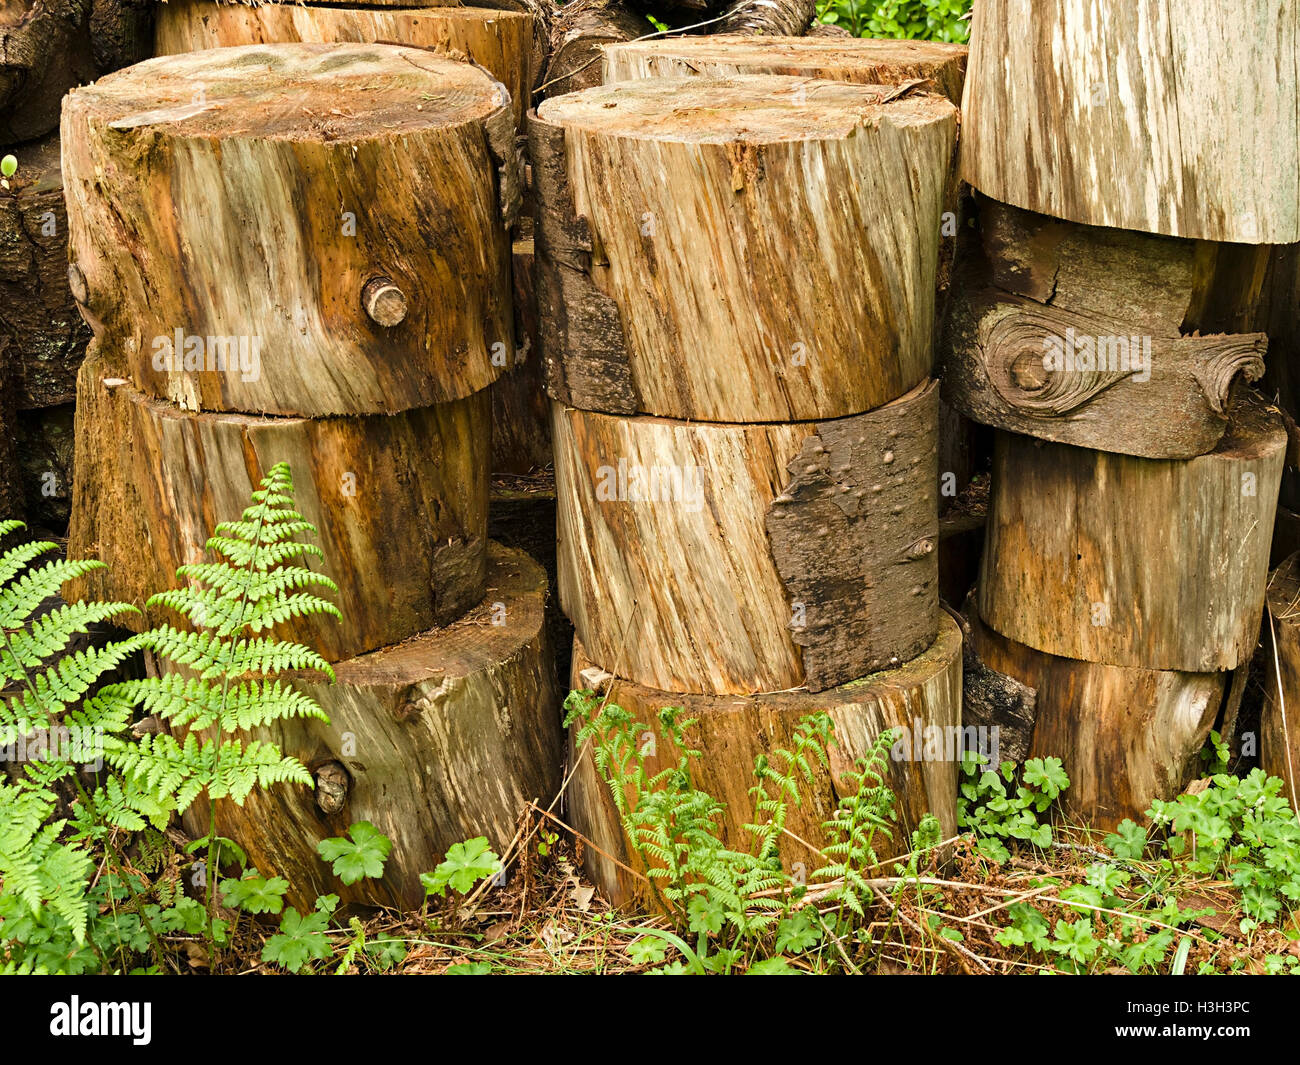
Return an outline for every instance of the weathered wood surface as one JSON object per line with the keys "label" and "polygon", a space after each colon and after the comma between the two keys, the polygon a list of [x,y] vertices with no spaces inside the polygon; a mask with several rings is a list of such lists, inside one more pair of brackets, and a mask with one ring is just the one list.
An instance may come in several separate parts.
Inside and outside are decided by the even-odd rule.
{"label": "weathered wood surface", "polygon": [[13,442],[26,505],[26,519],[33,529],[43,529],[59,537],[67,536],[70,518],[74,463],[74,403],[40,408],[17,412],[14,425]]}
{"label": "weathered wood surface", "polygon": [[1267,594],[1267,614],[1264,625],[1265,662],[1264,677],[1265,698],[1260,721],[1260,763],[1265,772],[1283,779],[1285,794],[1295,802],[1300,798],[1300,722],[1300,554],[1292,554],[1284,560],[1270,576]]}
{"label": "weathered wood surface", "polygon": [[40,138],[58,127],[61,97],[73,87],[148,56],[154,6],[146,0],[6,0],[0,7],[0,145],[11,145]]}
{"label": "weathered wood surface", "polygon": [[0,188],[0,348],[7,348],[14,372],[15,403],[22,408],[55,406],[75,399],[76,375],[91,333],[77,310],[67,280],[67,252],[68,232],[60,168],[59,140],[56,135],[16,150],[19,167],[7,191]]}
{"label": "weathered wood surface", "polygon": [[[419,873],[433,871],[453,843],[484,834],[499,854],[509,842],[528,801],[548,802],[558,788],[563,752],[560,708],[553,659],[543,622],[547,583],[541,568],[524,553],[491,545],[487,595],[474,611],[448,627],[336,665],[336,684],[299,683],[327,712],[330,722],[292,721],[257,730],[249,736],[278,743],[284,752],[300,759],[321,782],[314,790],[296,786],[254,791],[242,807],[219,801],[216,818],[221,833],[239,842],[262,875],[281,875],[290,882],[290,904],[312,906],[318,894],[337,893],[344,902],[417,909],[425,899]],[[314,849],[319,839],[345,835],[350,824],[369,821],[394,842],[382,878],[347,886],[334,877]],[[195,828],[206,831],[206,810],[195,804]]]}
{"label": "weathered wood surface", "polygon": [[219,47],[300,42],[329,43],[389,43],[431,49],[453,58],[467,58],[483,67],[509,91],[517,123],[521,123],[527,109],[533,76],[531,69],[532,17],[524,13],[454,5],[408,10],[397,8],[304,6],[296,4],[233,4],[208,0],[168,0],[157,9],[156,54],[167,55]]}
{"label": "weathered wood surface", "polygon": [[[821,693],[787,692],[745,697],[685,695],[640,686],[612,676],[602,696],[649,724],[663,706],[681,707],[685,717],[700,719],[685,738],[702,756],[692,763],[692,783],[727,805],[720,824],[723,841],[744,850],[753,844],[743,825],[752,818],[753,800],[748,794],[755,757],[789,745],[795,728],[807,715],[824,712],[831,717],[835,745],[829,749],[829,767],[819,769],[814,783],[801,790],[801,803],[789,806],[788,832],[818,848],[827,842],[822,825],[852,790],[846,774],[886,728],[894,729],[896,742],[885,781],[896,793],[899,822],[890,839],[876,837],[880,857],[905,853],[910,831],[928,811],[938,817],[946,838],[955,832],[961,714],[961,636],[954,622],[945,615],[940,621],[938,638],[925,653],[898,669],[875,674]],[[585,850],[586,872],[614,904],[649,900],[645,882],[615,865],[610,856],[639,871],[644,867],[626,841],[607,783],[598,776],[589,752],[570,752],[576,768],[571,788],[573,826],[597,845]],[[809,874],[827,861],[787,835],[780,848],[786,870],[796,875],[799,862]],[[570,687],[587,688],[591,670],[604,671],[575,640]],[[659,743],[650,762],[653,772],[676,761],[672,744]]]}
{"label": "weathered wood surface", "polygon": [[512,274],[514,285],[516,342],[514,367],[491,386],[493,418],[492,469],[494,473],[528,474],[546,467],[553,461],[550,424],[550,405],[545,393],[541,356],[538,347],[538,312],[534,282],[534,241],[530,236],[514,241]]}
{"label": "weathered wood surface", "polygon": [[1262,280],[1268,249],[1247,249],[1062,222],[980,198],[981,253],[968,258],[950,297],[940,346],[946,399],[975,421],[1044,439],[1148,458],[1187,458],[1213,451],[1227,426],[1227,410],[1234,388],[1263,376],[1268,338],[1264,332],[1227,332],[1262,314]]}
{"label": "weathered wood surface", "polygon": [[780,74],[872,85],[916,84],[921,90],[942,94],[956,105],[960,105],[968,51],[966,46],[936,42],[761,34],[750,36],[720,33],[705,36],[664,38],[608,46],[605,50],[604,83],[646,78],[694,76],[719,77],[735,74]]}
{"label": "weathered wood surface", "polygon": [[[192,408],[312,416],[397,411],[458,399],[487,386],[509,367],[513,354],[508,242],[504,223],[518,205],[519,179],[508,96],[483,70],[424,50],[374,45],[285,44],[223,49],[150,60],[70,94],[64,106],[63,159],[74,265],[85,282],[84,307],[94,329],[126,355],[133,381],[146,392]],[[402,291],[406,307],[403,321],[389,327],[370,319],[362,299],[368,285],[382,277]],[[238,351],[239,370],[221,369]]]}
{"label": "weathered wood surface", "polygon": [[747,74],[728,79],[668,78],[619,83],[545,101],[530,122],[530,147],[538,204],[538,260],[543,350],[552,397],[586,409],[724,422],[811,420],[859,413],[895,399],[928,377],[931,363],[939,221],[956,127],[956,109],[938,96],[908,95],[889,100],[890,88]]}
{"label": "weathered wood surface", "polygon": [[[1191,5],[1181,0],[1065,0],[1047,5],[1027,0],[982,0],[975,8],[964,106],[963,177],[978,190],[1001,201],[1073,221],[1178,236],[1255,244],[1285,244],[1300,240],[1300,80],[1296,65],[1297,22],[1294,4],[1267,0],[1215,0]],[[1243,90],[1255,100],[1243,108]]]}
{"label": "weathered wood surface", "polygon": [[[71,556],[103,559],[110,567],[94,575],[83,592],[140,605],[153,593],[176,585],[176,567],[204,560],[204,546],[216,522],[237,519],[261,476],[275,462],[288,461],[295,479],[297,509],[317,528],[324,559],[318,564],[341,588],[335,599],[344,619],[307,619],[278,629],[282,636],[305,643],[333,661],[372,651],[458,617],[483,596],[487,522],[489,410],[487,393],[399,415],[312,419],[186,412],[142,394],[122,379],[116,365],[92,355],[83,366],[79,382]],[[175,618],[160,610],[144,614],[140,622]]]}
{"label": "weathered wood surface", "polygon": [[979,616],[998,633],[1037,650],[1091,662],[1165,670],[1208,672],[1233,669],[1250,659],[1258,636],[1272,530],[1286,438],[1278,413],[1256,401],[1236,406],[1228,431],[1214,453],[1188,460],[1142,459],[1033,440],[1016,434],[998,433],[995,449],[992,493],[979,586]]}
{"label": "weathered wood surface", "polygon": [[[962,632],[963,677],[962,682],[962,723],[964,728],[986,729],[986,744],[979,750],[994,767],[1006,761],[1021,763],[1028,757],[1036,718],[1037,693],[1034,688],[989,666],[980,656],[974,644],[971,619],[948,606],[947,610]],[[965,614],[974,617],[971,604],[966,603]]]}
{"label": "weathered wood surface", "polygon": [[972,612],[968,616],[974,650],[984,663],[1036,690],[1036,703],[1030,757],[1060,757],[1071,783],[1063,798],[1066,813],[1099,829],[1112,829],[1126,817],[1145,823],[1144,815],[1154,799],[1169,800],[1179,794],[1199,769],[1198,756],[1216,719],[1226,687],[1227,673],[1182,672],[1096,664],[1043,653],[996,634]]}
{"label": "weathered wood surface", "polygon": [[633,682],[678,693],[745,694],[795,688],[824,689],[909,660],[930,646],[937,626],[936,386],[929,383],[893,404],[861,416],[819,423],[726,425],[595,414],[554,404],[561,602],[593,657]]}
{"label": "weathered wood surface", "polygon": [[550,28],[550,51],[544,79],[538,88],[545,97],[559,96],[601,84],[603,73],[603,50],[608,45],[632,40],[656,31],[651,23],[616,0],[576,0],[556,10]]}

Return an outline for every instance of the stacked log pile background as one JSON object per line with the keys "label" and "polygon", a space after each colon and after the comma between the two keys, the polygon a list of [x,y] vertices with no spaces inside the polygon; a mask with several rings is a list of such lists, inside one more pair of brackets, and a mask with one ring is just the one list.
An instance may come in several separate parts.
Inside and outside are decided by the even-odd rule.
{"label": "stacked log pile background", "polygon": [[504,847],[523,803],[552,793],[560,762],[555,681],[543,616],[547,579],[531,558],[488,541],[491,410],[487,386],[509,367],[514,349],[509,229],[519,208],[521,183],[511,96],[484,68],[416,49],[371,45],[278,44],[216,49],[149,60],[68,95],[61,126],[76,297],[96,334],[78,380],[77,453],[70,554],[108,562],[81,592],[141,605],[140,625],[168,619],[144,604],[150,593],[172,585],[177,565],[202,560],[213,522],[237,517],[263,472],[287,460],[296,478],[297,508],[316,528],[343,616],[279,625],[276,635],[308,644],[336,664],[338,683],[317,692],[330,724],[283,723],[268,732],[317,776],[317,790],[290,789],[216,807],[220,831],[241,841],[253,863],[287,876],[297,897],[313,899],[327,878],[314,843],[367,819],[392,838],[397,859],[380,884],[343,890],[356,901],[414,906],[424,897],[419,879],[452,843],[479,832]]}
{"label": "stacked log pile background", "polygon": [[[1282,414],[1249,388],[1285,350],[1269,351],[1269,263],[1300,237],[1294,44],[1270,22],[1225,35],[1211,30],[1212,12],[1175,3],[1030,5],[1026,0],[982,0],[976,9],[965,100],[962,175],[978,191],[980,242],[956,281],[943,345],[946,394],[956,408],[997,430],[987,535],[978,585],[968,611],[974,648],[987,664],[1037,690],[1030,754],[1060,756],[1073,783],[1067,796],[1074,814],[1106,828],[1181,790],[1199,768],[1198,755],[1213,725],[1231,733],[1260,626],[1275,509],[1288,441]],[[1270,105],[1228,117],[1219,86],[1228,78],[1271,83]],[[1069,62],[1044,62],[1054,48],[1071,56]],[[1267,5],[1250,5],[1248,17],[1265,19]]]}

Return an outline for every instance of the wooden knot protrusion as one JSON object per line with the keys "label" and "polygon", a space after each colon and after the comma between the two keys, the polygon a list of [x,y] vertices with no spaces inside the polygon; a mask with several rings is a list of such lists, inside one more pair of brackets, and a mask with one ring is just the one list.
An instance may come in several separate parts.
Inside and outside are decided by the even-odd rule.
{"label": "wooden knot protrusion", "polygon": [[405,319],[408,309],[408,300],[402,290],[387,276],[376,276],[367,281],[363,287],[361,296],[363,308],[370,319],[382,327],[391,328],[399,324]]}
{"label": "wooden knot protrusion", "polygon": [[315,775],[315,784],[316,804],[323,813],[330,815],[337,813],[345,806],[350,785],[350,778],[345,768],[336,760],[324,764],[317,769]]}
{"label": "wooden knot protrusion", "polygon": [[88,284],[83,271],[74,263],[69,265],[67,274],[70,291],[77,304],[84,307],[89,305],[89,291]]}

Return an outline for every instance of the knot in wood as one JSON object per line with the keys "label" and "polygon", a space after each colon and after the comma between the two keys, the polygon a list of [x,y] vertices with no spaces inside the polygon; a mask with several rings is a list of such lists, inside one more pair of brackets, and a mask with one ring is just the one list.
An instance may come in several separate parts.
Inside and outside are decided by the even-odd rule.
{"label": "knot in wood", "polygon": [[408,309],[407,297],[391,279],[385,276],[376,276],[367,281],[363,287],[361,296],[363,308],[368,316],[377,324],[389,329],[399,324],[405,319]]}
{"label": "knot in wood", "polygon": [[88,284],[83,271],[74,263],[69,265],[67,274],[70,291],[75,301],[82,306],[89,306],[89,293]]}
{"label": "knot in wood", "polygon": [[337,813],[345,806],[350,785],[350,779],[345,768],[339,762],[331,761],[320,766],[315,773],[316,804],[323,813],[330,815]]}

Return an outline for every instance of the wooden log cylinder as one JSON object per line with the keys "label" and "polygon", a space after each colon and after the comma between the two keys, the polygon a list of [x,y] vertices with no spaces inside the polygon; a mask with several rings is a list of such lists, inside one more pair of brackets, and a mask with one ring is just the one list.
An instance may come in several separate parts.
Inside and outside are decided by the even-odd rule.
{"label": "wooden log cylinder", "polygon": [[968,259],[950,298],[940,349],[946,400],[978,422],[1043,439],[1147,458],[1190,458],[1214,450],[1227,427],[1229,403],[1236,388],[1263,376],[1266,333],[1216,332],[1259,314],[1268,251],[1093,227],[1051,219],[981,198],[979,216],[983,252]]}
{"label": "wooden log cylinder", "polygon": [[554,404],[560,601],[593,658],[635,683],[669,691],[726,694],[779,691],[801,686],[817,691],[908,661],[929,647],[937,630],[937,386],[930,383],[869,414],[819,423],[724,425],[596,414]]}
{"label": "wooden log cylinder", "polygon": [[[509,366],[513,352],[508,244],[504,224],[519,202],[519,180],[509,96],[484,70],[420,49],[367,45],[286,44],[212,50],[149,60],[70,94],[64,106],[63,159],[73,258],[88,319],[125,357],[131,378],[144,392],[195,409],[315,416],[401,411],[462,398],[490,384]],[[400,291],[407,309],[398,319],[379,312],[365,294],[378,278]]]}
{"label": "wooden log cylinder", "polygon": [[[699,720],[684,738],[702,755],[692,762],[692,784],[726,804],[719,833],[727,846],[747,850],[753,842],[744,825],[752,819],[754,799],[749,795],[755,758],[778,748],[788,749],[795,729],[809,714],[826,713],[832,719],[834,742],[827,767],[815,766],[815,781],[801,787],[800,802],[789,806],[788,836],[781,841],[782,864],[793,874],[800,862],[808,873],[828,863],[816,849],[828,843],[823,825],[853,789],[845,775],[887,727],[896,731],[885,783],[895,792],[898,823],[889,839],[878,835],[874,843],[881,858],[908,851],[908,834],[927,812],[938,818],[946,838],[955,834],[957,785],[962,743],[975,737],[961,733],[961,633],[951,618],[942,616],[937,638],[928,650],[906,665],[819,693],[785,692],[739,698],[671,693],[644,687],[611,675],[590,660],[580,642],[575,641],[570,687],[590,690],[595,677],[601,681],[603,698],[652,727],[662,707],[681,707],[684,718]],[[587,874],[615,905],[648,900],[647,883],[615,862],[643,874],[645,867],[627,841],[607,783],[598,775],[589,746],[573,754],[575,769],[571,790],[574,827],[596,845],[584,851]],[[652,773],[675,763],[680,754],[671,743],[658,742],[649,763]]]}
{"label": "wooden log cylinder", "polygon": [[978,613],[995,632],[1040,651],[1097,663],[1202,673],[1233,669],[1249,660],[1257,642],[1277,494],[1287,439],[1276,411],[1255,400],[1236,406],[1227,432],[1215,452],[1189,460],[1141,459],[999,433],[995,445],[992,494],[979,585]]}
{"label": "wooden log cylinder", "polygon": [[974,610],[967,610],[973,648],[985,665],[1036,690],[1036,709],[1028,757],[1060,757],[1071,784],[1063,798],[1066,813],[1096,828],[1110,830],[1126,817],[1142,823],[1153,800],[1172,800],[1199,770],[1199,755],[1221,706],[1229,674],[1184,672],[1097,664],[1044,653],[999,635],[981,622]]}
{"label": "wooden log cylinder", "polygon": [[947,97],[954,105],[960,105],[968,52],[966,46],[932,41],[786,36],[763,34],[717,34],[663,38],[607,46],[604,51],[604,83],[650,78],[695,76],[720,77],[736,74],[779,74],[871,85],[900,85],[906,83]]}
{"label": "wooden log cylinder", "polygon": [[545,101],[530,124],[530,148],[538,202],[538,282],[549,389],[553,398],[589,410],[733,423],[834,418],[864,411],[894,400],[930,374],[939,222],[956,128],[956,110],[940,96],[892,95],[887,88],[755,74],[727,79],[669,78],[619,83]]}
{"label": "wooden log cylinder", "polygon": [[414,10],[370,6],[330,7],[275,3],[252,5],[211,0],[171,0],[157,9],[156,55],[169,55],[220,47],[297,42],[334,43],[394,43],[433,50],[454,58],[468,58],[486,70],[509,91],[516,120],[521,125],[531,90],[532,17],[525,13],[470,6],[435,6]]}
{"label": "wooden log cylinder", "polygon": [[[345,902],[415,909],[424,901],[419,874],[434,870],[452,844],[481,835],[501,854],[529,801],[548,802],[558,788],[564,746],[554,663],[544,621],[547,582],[542,569],[523,552],[490,546],[487,596],[475,610],[450,626],[336,665],[334,685],[303,681],[295,685],[318,701],[330,722],[298,719],[255,730],[247,736],[272,742],[304,763],[316,779],[315,789],[295,786],[255,790],[241,807],[223,799],[216,807],[220,833],[239,842],[259,872],[288,879],[290,904],[312,906],[318,894],[335,893]],[[367,820],[393,841],[382,879],[344,885],[314,849],[320,839],[345,835],[350,824]],[[206,832],[207,807],[196,803],[191,816],[198,831]]]}
{"label": "wooden log cylinder", "polygon": [[1283,779],[1285,792],[1294,804],[1300,796],[1300,683],[1300,552],[1287,557],[1270,576],[1267,593],[1267,614],[1264,627],[1266,652],[1264,670],[1265,699],[1261,713],[1259,754],[1261,766],[1267,773]]}
{"label": "wooden log cylinder", "polygon": [[[490,407],[487,393],[402,414],[312,419],[187,412],[135,390],[105,359],[92,354],[83,365],[78,389],[71,557],[99,558],[109,565],[91,577],[82,593],[141,605],[150,595],[176,585],[176,567],[205,560],[204,546],[216,522],[237,519],[267,468],[286,460],[295,478],[296,508],[316,527],[324,558],[314,563],[338,584],[342,622],[329,617],[288,623],[276,630],[280,637],[305,643],[333,662],[374,650],[457,618],[483,597],[485,574]],[[145,612],[135,624],[176,619],[162,610]]]}
{"label": "wooden log cylinder", "polygon": [[[1294,5],[1273,0],[1214,0],[1190,5],[1182,0],[1063,0],[1047,5],[1028,0],[983,0],[975,6],[963,118],[962,176],[974,187],[997,200],[1076,222],[1185,237],[1253,244],[1285,244],[1300,240],[1300,77],[1296,65],[1297,27]],[[1253,106],[1242,107],[1242,86],[1268,86]]]}

